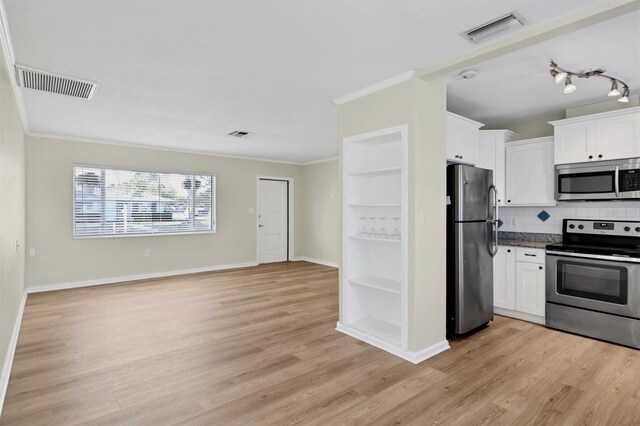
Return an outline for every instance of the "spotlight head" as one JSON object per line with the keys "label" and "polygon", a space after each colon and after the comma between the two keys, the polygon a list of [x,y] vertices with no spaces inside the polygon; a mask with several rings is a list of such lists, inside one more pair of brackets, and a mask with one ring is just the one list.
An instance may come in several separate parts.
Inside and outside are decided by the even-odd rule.
{"label": "spotlight head", "polygon": [[558,84],[567,79],[568,75],[566,72],[560,72],[556,71],[557,74],[554,76],[555,80],[556,83]]}
{"label": "spotlight head", "polygon": [[564,93],[567,94],[574,92],[577,88],[573,83],[572,85],[571,79],[568,75],[565,80],[565,84]]}
{"label": "spotlight head", "polygon": [[628,103],[629,102],[629,98],[628,97],[630,93],[629,87],[627,86],[625,86],[622,95],[618,100],[618,102],[624,103]]}
{"label": "spotlight head", "polygon": [[621,93],[618,89],[618,85],[616,80],[613,80],[612,83],[611,90],[608,94],[609,97],[616,97],[621,95]]}

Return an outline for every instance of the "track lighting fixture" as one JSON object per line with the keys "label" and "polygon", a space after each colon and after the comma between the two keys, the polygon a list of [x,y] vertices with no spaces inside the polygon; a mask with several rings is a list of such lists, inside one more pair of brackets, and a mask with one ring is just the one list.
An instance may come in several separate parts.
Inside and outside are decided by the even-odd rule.
{"label": "track lighting fixture", "polygon": [[[600,69],[593,70],[586,72],[575,72],[569,71],[560,67],[552,60],[550,62],[550,74],[558,84],[564,81],[565,82],[564,93],[567,94],[574,92],[577,87],[572,82],[571,77],[584,78],[599,77],[606,78],[611,81],[611,89],[608,93],[608,97],[619,97],[617,101],[624,103],[628,103],[629,101],[628,97],[630,93],[629,86],[621,80],[604,74],[606,70]],[[619,89],[620,84],[622,87],[622,93]]]}

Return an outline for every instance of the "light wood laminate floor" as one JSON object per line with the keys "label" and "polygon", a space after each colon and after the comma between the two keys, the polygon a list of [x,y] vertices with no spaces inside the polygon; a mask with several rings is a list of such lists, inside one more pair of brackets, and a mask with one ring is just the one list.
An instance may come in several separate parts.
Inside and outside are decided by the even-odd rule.
{"label": "light wood laminate floor", "polygon": [[26,425],[117,424],[328,425],[351,424],[494,424],[499,425],[640,424],[640,351],[550,330],[534,324],[498,317],[490,327],[466,339],[452,343],[452,349],[416,366],[335,331],[338,305],[336,269],[300,262],[296,262],[115,285],[102,286],[29,295],[24,316],[1,423]]}

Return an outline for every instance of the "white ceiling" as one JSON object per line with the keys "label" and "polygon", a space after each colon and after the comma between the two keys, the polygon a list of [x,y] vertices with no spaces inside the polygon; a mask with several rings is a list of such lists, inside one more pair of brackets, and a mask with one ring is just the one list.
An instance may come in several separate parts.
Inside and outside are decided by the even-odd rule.
{"label": "white ceiling", "polygon": [[[18,64],[100,82],[95,98],[89,102],[25,89],[24,96],[30,131],[35,132],[133,143],[162,147],[298,162],[312,161],[337,155],[337,109],[330,100],[410,69],[420,68],[475,48],[458,34],[465,30],[516,9],[534,26],[598,1],[578,0],[473,0],[280,0],[276,1],[250,0],[56,0],[4,0],[15,54]],[[616,72],[614,57],[592,59],[584,47],[577,56],[554,55],[564,65],[604,65]],[[226,136],[232,130],[246,130],[257,134],[242,140]],[[542,68],[532,73],[544,72],[545,61],[532,61]]]}
{"label": "white ceiling", "polygon": [[640,12],[634,12],[533,46],[472,67],[480,73],[475,79],[459,80],[457,71],[446,78],[448,85],[448,109],[491,126],[506,124],[528,118],[534,118],[549,114],[562,112],[568,108],[612,100],[607,97],[611,84],[608,80],[597,78],[572,80],[578,89],[570,94],[563,94],[564,84],[557,85],[549,73],[549,61],[552,57],[561,67],[576,71],[604,68],[610,76],[619,78],[630,85],[632,96],[640,93]]}

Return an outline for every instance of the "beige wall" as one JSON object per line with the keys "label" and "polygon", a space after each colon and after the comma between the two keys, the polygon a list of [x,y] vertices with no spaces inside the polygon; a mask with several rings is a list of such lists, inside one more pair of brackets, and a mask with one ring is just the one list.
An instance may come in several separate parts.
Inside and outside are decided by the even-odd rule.
{"label": "beige wall", "polygon": [[[1,194],[0,211],[0,358],[4,366],[8,346],[16,320],[24,289],[25,194],[25,138],[15,99],[1,48],[0,51],[0,190]],[[16,252],[15,240],[21,244]]]}
{"label": "beige wall", "polygon": [[528,139],[549,136],[553,136],[553,126],[549,122],[551,121],[565,119],[565,113],[555,113],[553,114],[548,114],[544,116],[531,119],[526,119],[515,122],[507,123],[496,126],[490,126],[481,130],[502,129],[506,129],[518,133],[518,139]]}
{"label": "beige wall", "polygon": [[[304,229],[302,215],[302,170],[301,166],[109,145],[27,137],[27,249],[36,249],[36,256],[27,258],[27,286],[35,286],[200,268],[256,261],[256,217],[247,210],[256,207],[256,180],[258,175],[294,178],[295,228],[294,256],[303,256]],[[217,232],[213,234],[106,238],[74,240],[72,234],[72,167],[76,163],[214,173],[217,179]],[[152,256],[144,257],[144,249],[149,249]]]}
{"label": "beige wall", "polygon": [[341,255],[341,235],[340,231],[342,218],[342,202],[339,161],[337,160],[302,166],[302,187],[301,212],[302,224],[301,253],[308,258],[339,264]]}

